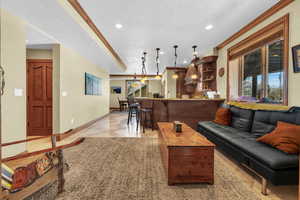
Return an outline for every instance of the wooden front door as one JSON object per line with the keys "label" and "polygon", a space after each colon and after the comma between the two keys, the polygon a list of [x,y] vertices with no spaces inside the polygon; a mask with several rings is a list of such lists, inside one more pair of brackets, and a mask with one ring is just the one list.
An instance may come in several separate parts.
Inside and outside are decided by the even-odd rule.
{"label": "wooden front door", "polygon": [[27,96],[28,94],[27,101],[27,136],[44,136],[52,134],[52,77],[52,60],[27,60]]}

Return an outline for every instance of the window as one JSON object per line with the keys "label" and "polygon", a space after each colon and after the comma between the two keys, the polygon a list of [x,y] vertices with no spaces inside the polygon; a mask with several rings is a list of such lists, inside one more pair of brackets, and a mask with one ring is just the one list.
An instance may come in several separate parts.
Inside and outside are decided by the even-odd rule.
{"label": "window", "polygon": [[248,96],[253,97],[259,100],[262,96],[262,71],[263,73],[262,66],[262,53],[261,49],[259,49],[247,54],[243,57],[244,61],[243,68],[242,67],[243,72],[242,87],[242,96]]}
{"label": "window", "polygon": [[[288,14],[276,20],[227,49],[227,97],[228,101],[235,100],[260,100],[266,103],[279,104],[288,105],[288,81],[289,51],[289,14]],[[244,98],[239,98],[242,96],[247,96]]]}
{"label": "window", "polygon": [[241,72],[242,77],[240,85],[241,90],[240,93],[243,96],[247,96],[257,100],[262,100],[266,103],[283,104],[283,82],[284,84],[283,75],[283,41],[281,40],[274,41],[258,48],[251,52],[247,53],[241,57],[242,61]]}

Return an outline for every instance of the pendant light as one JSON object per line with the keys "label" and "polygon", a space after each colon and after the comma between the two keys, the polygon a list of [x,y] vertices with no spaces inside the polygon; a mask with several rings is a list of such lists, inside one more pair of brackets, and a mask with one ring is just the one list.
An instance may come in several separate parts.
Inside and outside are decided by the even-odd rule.
{"label": "pendant light", "polygon": [[174,56],[175,56],[174,66],[176,67],[177,63],[177,56],[178,58],[177,51],[178,45],[174,45],[173,48],[174,46],[174,52],[175,52]]}
{"label": "pendant light", "polygon": [[135,72],[133,82],[131,85],[132,87],[137,88],[139,85],[136,74]]}
{"label": "pendant light", "polygon": [[[177,51],[178,45],[174,45],[173,48],[174,46],[174,52],[175,52],[174,56],[175,56],[174,66],[176,67],[177,63],[177,56],[178,58]],[[177,79],[178,78],[178,74],[176,73],[175,72],[172,76],[173,79]]]}
{"label": "pendant light", "polygon": [[197,45],[193,45],[195,46],[192,46],[193,50],[193,54],[195,60],[196,59],[198,58],[197,54],[199,53],[196,51]]}
{"label": "pendant light", "polygon": [[156,60],[157,74],[155,78],[155,79],[160,80],[161,78],[161,76],[159,74],[159,54],[160,48],[156,48]]}
{"label": "pendant light", "polygon": [[143,56],[141,57],[142,61],[142,77],[141,82],[144,83],[145,83],[146,79],[147,81],[146,74],[147,74],[145,65],[147,52],[143,52]]}
{"label": "pendant light", "polygon": [[196,67],[194,62],[198,59],[197,53],[198,54],[196,50],[197,46],[195,45],[191,47],[193,48],[193,54],[194,58],[192,62],[192,64],[191,64],[194,69],[192,75],[191,73],[191,78],[192,80],[196,80],[198,78],[197,71]]}

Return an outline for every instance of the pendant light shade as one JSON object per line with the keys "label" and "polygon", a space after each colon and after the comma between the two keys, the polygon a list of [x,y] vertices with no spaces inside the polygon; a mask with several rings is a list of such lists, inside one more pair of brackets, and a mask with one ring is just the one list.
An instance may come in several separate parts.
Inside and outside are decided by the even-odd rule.
{"label": "pendant light shade", "polygon": [[178,79],[178,74],[176,73],[172,75],[173,80],[174,79]]}

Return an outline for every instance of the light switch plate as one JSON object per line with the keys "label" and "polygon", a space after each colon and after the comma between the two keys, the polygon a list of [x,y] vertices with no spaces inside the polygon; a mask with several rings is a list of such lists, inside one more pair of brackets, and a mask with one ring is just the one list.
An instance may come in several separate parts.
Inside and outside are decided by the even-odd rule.
{"label": "light switch plate", "polygon": [[23,89],[15,88],[14,91],[14,96],[18,97],[23,96]]}
{"label": "light switch plate", "polygon": [[63,91],[62,94],[63,97],[65,97],[69,94],[65,91]]}

